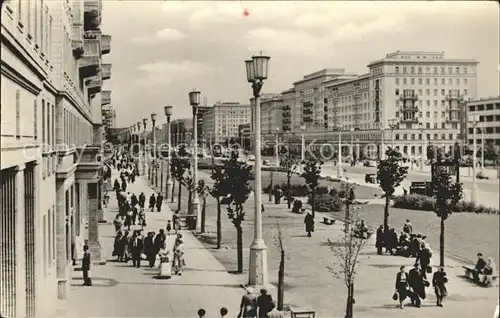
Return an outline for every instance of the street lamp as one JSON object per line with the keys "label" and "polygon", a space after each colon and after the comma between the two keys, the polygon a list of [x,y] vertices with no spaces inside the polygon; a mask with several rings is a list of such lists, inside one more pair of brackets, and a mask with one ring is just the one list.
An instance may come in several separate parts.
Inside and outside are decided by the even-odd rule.
{"label": "street lamp", "polygon": [[157,171],[156,152],[156,138],[155,133],[156,113],[153,113],[149,116],[151,116],[152,126],[152,141],[153,159],[152,161],[153,165],[152,170],[151,170],[154,175],[154,183],[156,188],[158,184]]}
{"label": "street lamp", "polygon": [[305,160],[305,132],[306,126],[303,124],[300,125],[301,135],[301,155],[300,170],[300,174],[304,173],[303,172],[303,164]]}
{"label": "street lamp", "polygon": [[280,130],[278,126],[276,129],[275,150],[275,158],[276,166],[279,167],[279,130]]}
{"label": "street lamp", "polygon": [[197,174],[198,166],[197,168],[198,159],[197,128],[197,119],[198,107],[200,103],[200,97],[202,92],[195,90],[189,93],[189,102],[192,107],[193,123],[193,136],[194,140],[193,159],[193,183],[195,188],[193,191],[192,210],[196,217],[196,229],[201,229],[201,220],[199,208],[199,200],[198,195],[196,189],[198,181],[197,180]]}
{"label": "street lamp", "polygon": [[267,259],[267,248],[262,236],[262,222],[261,207],[262,203],[261,196],[261,138],[261,133],[260,92],[262,88],[264,80],[268,78],[268,66],[270,57],[261,55],[259,56],[253,56],[251,60],[245,60],[247,80],[252,85],[253,95],[255,101],[254,118],[254,133],[255,145],[254,149],[255,163],[254,194],[254,212],[255,216],[254,229],[254,236],[253,241],[250,247],[249,276],[249,285],[255,286],[259,285],[264,287],[268,282]]}
{"label": "street lamp", "polygon": [[393,150],[395,146],[394,143],[395,143],[394,138],[394,130],[397,128],[398,124],[397,126],[398,119],[394,118],[390,118],[392,119],[389,119],[389,126],[391,130],[391,147]]}
{"label": "street lamp", "polygon": [[146,142],[147,142],[146,138],[146,134],[147,118],[144,118],[142,119],[143,123],[143,131],[144,137],[143,135],[144,145],[144,149],[143,154],[144,158],[142,168],[142,174],[145,175],[146,173],[146,162],[147,146]]}
{"label": "street lamp", "polygon": [[476,167],[477,163],[476,161],[477,151],[476,146],[477,148],[476,141],[476,128],[480,122],[478,116],[474,114],[471,118],[471,123],[473,127],[473,182],[471,192],[471,200],[474,205],[476,204],[477,200],[477,186]]}
{"label": "street lamp", "polygon": [[423,154],[424,154],[424,127],[422,122],[420,122],[419,125],[421,139],[421,143],[420,160],[420,171],[423,172],[424,164]]}
{"label": "street lamp", "polygon": [[339,126],[338,129],[338,148],[337,173],[337,177],[340,178],[342,174],[341,168],[342,156],[342,147],[341,142],[342,126]]}
{"label": "street lamp", "polygon": [[171,152],[171,141],[170,124],[172,112],[173,107],[169,105],[164,107],[164,111],[166,116],[167,122],[167,148],[168,152],[167,157],[167,164],[166,189],[166,193],[165,198],[168,199],[171,192],[172,185],[173,185],[170,174]]}

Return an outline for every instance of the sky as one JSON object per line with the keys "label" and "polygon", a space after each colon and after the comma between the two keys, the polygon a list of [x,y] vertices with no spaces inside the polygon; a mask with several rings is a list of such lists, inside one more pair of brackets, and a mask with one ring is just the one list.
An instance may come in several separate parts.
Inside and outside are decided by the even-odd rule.
{"label": "sky", "polygon": [[499,5],[494,1],[442,1],[438,2],[400,1],[387,2],[361,1],[161,1],[103,0],[103,16],[101,28],[103,33],[112,35],[111,53],[102,58],[112,64],[112,79],[105,82],[106,89],[112,89],[112,103],[117,112],[117,127],[129,126],[154,112],[158,114],[158,124],[166,122],[162,106],[173,105],[173,119],[189,117],[191,113],[187,93],[197,88],[210,106],[219,101],[234,101],[247,104],[252,93],[246,78],[244,61],[260,52],[271,57],[268,78],[264,84],[262,93],[279,93],[289,88],[305,75],[326,68],[345,68],[347,72],[363,74],[368,72],[367,64],[395,51],[445,51],[445,57],[458,58],[473,58],[479,60],[478,83],[478,97],[499,95],[500,47]]}

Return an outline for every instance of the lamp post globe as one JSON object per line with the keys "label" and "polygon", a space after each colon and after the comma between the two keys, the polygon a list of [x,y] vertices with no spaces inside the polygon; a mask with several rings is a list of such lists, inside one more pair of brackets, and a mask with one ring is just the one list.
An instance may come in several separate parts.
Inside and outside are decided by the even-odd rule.
{"label": "lamp post globe", "polygon": [[170,174],[171,152],[171,136],[170,123],[172,112],[173,106],[167,105],[168,106],[164,106],[164,112],[167,119],[167,152],[168,150],[167,157],[167,170],[166,175],[167,173],[166,180],[166,193],[165,198],[168,199],[170,194],[171,194],[171,191],[173,184]]}
{"label": "lamp post globe", "polygon": [[[194,91],[189,92],[189,101],[192,108],[193,122],[193,181],[195,188],[198,183],[197,175],[198,175],[198,135],[197,125],[198,107],[200,103],[201,97],[201,92],[197,90],[192,90]],[[199,206],[199,199],[197,191],[193,191],[192,209],[191,210],[196,217],[196,229],[201,230],[201,218]]]}
{"label": "lamp post globe", "polygon": [[[247,80],[252,86],[254,100],[255,100],[253,113],[254,115],[252,126],[255,127],[254,132],[254,138],[255,142],[254,151],[255,162],[254,171],[255,175],[254,182],[254,189],[261,189],[261,167],[262,163],[261,158],[261,133],[260,92],[263,86],[263,82],[268,76],[268,68],[270,57],[261,55],[259,56],[254,56],[250,59],[245,61]],[[255,217],[254,228],[254,235],[253,240],[250,246],[249,273],[249,279],[248,284],[252,286],[266,286],[268,282],[267,255],[267,248],[262,236],[262,217],[261,208],[262,202],[261,191],[254,191],[254,213]]]}

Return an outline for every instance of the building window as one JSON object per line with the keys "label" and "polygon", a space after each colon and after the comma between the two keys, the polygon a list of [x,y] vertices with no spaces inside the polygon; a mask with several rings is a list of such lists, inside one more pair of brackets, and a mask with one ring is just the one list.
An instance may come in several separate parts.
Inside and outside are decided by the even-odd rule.
{"label": "building window", "polygon": [[452,67],[449,67],[448,69],[448,73],[451,74],[452,74]]}
{"label": "building window", "polygon": [[403,74],[406,74],[407,72],[407,68],[405,67],[403,67]]}
{"label": "building window", "polygon": [[441,100],[441,107],[445,107],[445,101],[443,100]]}
{"label": "building window", "polygon": [[459,85],[460,84],[460,80],[458,77],[456,80],[456,84]]}
{"label": "building window", "polygon": [[445,78],[441,78],[441,84],[444,85],[445,85]]}
{"label": "building window", "polygon": [[[20,139],[21,137],[21,129],[20,124],[21,126],[20,117],[20,90],[16,90],[16,131],[16,139]],[[21,4],[21,1],[20,2]]]}
{"label": "building window", "polygon": [[430,85],[430,79],[428,78],[426,78],[426,85]]}
{"label": "building window", "polygon": [[395,140],[399,140],[400,137],[399,134],[395,134]]}
{"label": "building window", "polygon": [[426,103],[427,107],[430,107],[430,100],[427,100]]}
{"label": "building window", "polygon": [[418,67],[418,74],[421,74],[422,72],[422,67]]}
{"label": "building window", "polygon": [[411,67],[411,74],[414,74],[415,72],[415,68],[413,67]]}
{"label": "building window", "polygon": [[[426,123],[426,129],[430,129],[430,123]],[[429,134],[429,136],[430,136],[430,135]],[[428,139],[429,139],[429,138],[428,137]]]}
{"label": "building window", "polygon": [[429,118],[430,118],[430,111],[427,111],[426,113],[426,117]]}
{"label": "building window", "polygon": [[50,105],[47,103],[47,137],[47,142],[50,147],[52,145],[51,138],[51,129],[50,120],[51,116],[50,111]]}
{"label": "building window", "polygon": [[414,85],[415,83],[415,79],[413,78],[411,78],[411,84]]}
{"label": "building window", "polygon": [[466,86],[468,82],[468,80],[466,78],[464,80],[463,78],[463,82]]}
{"label": "building window", "polygon": [[451,85],[453,84],[452,80],[450,77],[448,80],[448,84]]}
{"label": "building window", "polygon": [[468,93],[467,89],[464,89],[464,95],[467,95]]}
{"label": "building window", "polygon": [[399,74],[400,70],[399,72],[399,68],[397,65],[395,68],[395,73],[398,74]]}
{"label": "building window", "polygon": [[466,68],[468,67],[464,67],[463,72],[465,74],[467,74],[468,69]]}
{"label": "building window", "polygon": [[460,69],[461,68],[457,67],[456,67],[455,71],[456,69],[456,74],[460,74]]}
{"label": "building window", "polygon": [[34,102],[34,106],[33,109],[34,115],[33,119],[34,121],[33,126],[34,124],[34,138],[36,141],[38,133],[37,128],[37,101],[35,98]]}
{"label": "building window", "polygon": [[399,93],[399,89],[395,89],[395,95],[397,95],[398,97]]}
{"label": "building window", "polygon": [[395,81],[396,85],[399,85],[399,78],[396,78]]}
{"label": "building window", "polygon": [[438,140],[438,134],[434,134],[434,135],[433,139],[436,140]]}
{"label": "building window", "polygon": [[418,80],[418,84],[421,85],[422,85],[423,81],[422,78],[419,78]]}
{"label": "building window", "polygon": [[434,78],[434,85],[438,85],[438,79],[436,78]]}
{"label": "building window", "polygon": [[403,84],[406,85],[407,83],[407,78],[403,78]]}
{"label": "building window", "polygon": [[437,92],[438,93],[436,88],[435,90],[434,88],[433,92],[433,96],[437,96]]}
{"label": "building window", "polygon": [[441,67],[441,74],[444,74],[445,72],[445,67]]}

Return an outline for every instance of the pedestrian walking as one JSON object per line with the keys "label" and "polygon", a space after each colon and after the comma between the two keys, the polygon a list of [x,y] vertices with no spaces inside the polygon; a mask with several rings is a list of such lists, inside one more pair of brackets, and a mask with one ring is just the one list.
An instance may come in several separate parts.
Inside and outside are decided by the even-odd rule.
{"label": "pedestrian walking", "polygon": [[237,317],[240,318],[253,318],[257,316],[257,307],[255,298],[253,295],[253,288],[249,287],[247,288],[247,292],[244,296],[243,294],[240,305],[240,309],[239,313]]}
{"label": "pedestrian walking", "polygon": [[427,273],[431,273],[433,269],[429,266],[431,261],[432,253],[432,252],[428,246],[424,243],[422,243],[420,252],[418,253],[416,261],[417,262],[419,263],[423,272],[423,277],[427,279]]}
{"label": "pedestrian walking", "polygon": [[377,254],[380,255],[382,255],[382,250],[384,243],[383,241],[384,235],[383,225],[380,225],[376,232],[376,241],[375,246],[377,250]]}
{"label": "pedestrian walking", "polygon": [[168,219],[166,228],[167,232],[167,235],[170,235],[171,233],[172,227],[170,219],[169,221]]}
{"label": "pedestrian walking", "polygon": [[142,253],[143,249],[143,242],[137,231],[134,231],[131,242],[131,250],[133,265],[135,267],[140,268],[141,258]]}
{"label": "pedestrian walking", "polygon": [[156,204],[156,199],[154,193],[152,194],[151,195],[149,199],[149,208],[152,213],[154,210],[154,208]]}
{"label": "pedestrian walking", "polygon": [[414,263],[414,268],[409,271],[408,276],[408,284],[412,291],[410,296],[412,304],[413,305],[419,309],[421,305],[421,299],[426,299],[424,280],[425,280],[423,271],[420,267],[418,263]]}
{"label": "pedestrian walking", "polygon": [[145,196],[143,192],[141,192],[140,196],[139,194],[139,198],[138,202],[140,207],[143,208],[144,208],[145,204],[146,197]]}
{"label": "pedestrian walking", "polygon": [[147,236],[144,241],[144,253],[146,256],[149,263],[150,268],[153,268],[155,264],[157,252],[157,249],[154,243],[154,232],[149,232]]}
{"label": "pedestrian walking", "polygon": [[257,301],[256,299],[258,310],[258,317],[267,317],[268,313],[272,310],[272,306],[273,300],[271,295],[267,294],[267,290],[265,289],[261,289],[260,291],[261,295],[257,297]]}
{"label": "pedestrian walking", "polygon": [[175,274],[180,275],[178,276],[182,275],[182,271],[184,266],[185,266],[184,253],[184,246],[182,238],[178,238],[176,241],[174,248],[174,255],[173,266],[175,270]]}
{"label": "pedestrian walking", "polygon": [[446,272],[444,271],[444,267],[440,266],[438,270],[433,274],[432,285],[433,285],[436,298],[436,305],[440,307],[443,307],[442,301],[447,295],[447,289],[445,285],[448,281]]}
{"label": "pedestrian walking", "polygon": [[156,202],[157,212],[161,212],[162,202],[163,204],[163,196],[159,193],[156,198]]}
{"label": "pedestrian walking", "polygon": [[403,308],[403,301],[407,298],[408,294],[408,273],[406,273],[405,266],[401,266],[399,271],[396,276],[395,291],[393,298],[395,300],[399,300],[399,306],[402,310]]}
{"label": "pedestrian walking", "polygon": [[84,245],[83,249],[84,251],[82,262],[83,279],[84,281],[83,286],[92,286],[91,276],[90,274],[91,260],[91,256],[88,245]]}
{"label": "pedestrian walking", "polygon": [[308,237],[311,237],[311,232],[314,232],[314,218],[309,210],[306,215],[304,220],[305,226],[305,230],[307,234]]}

